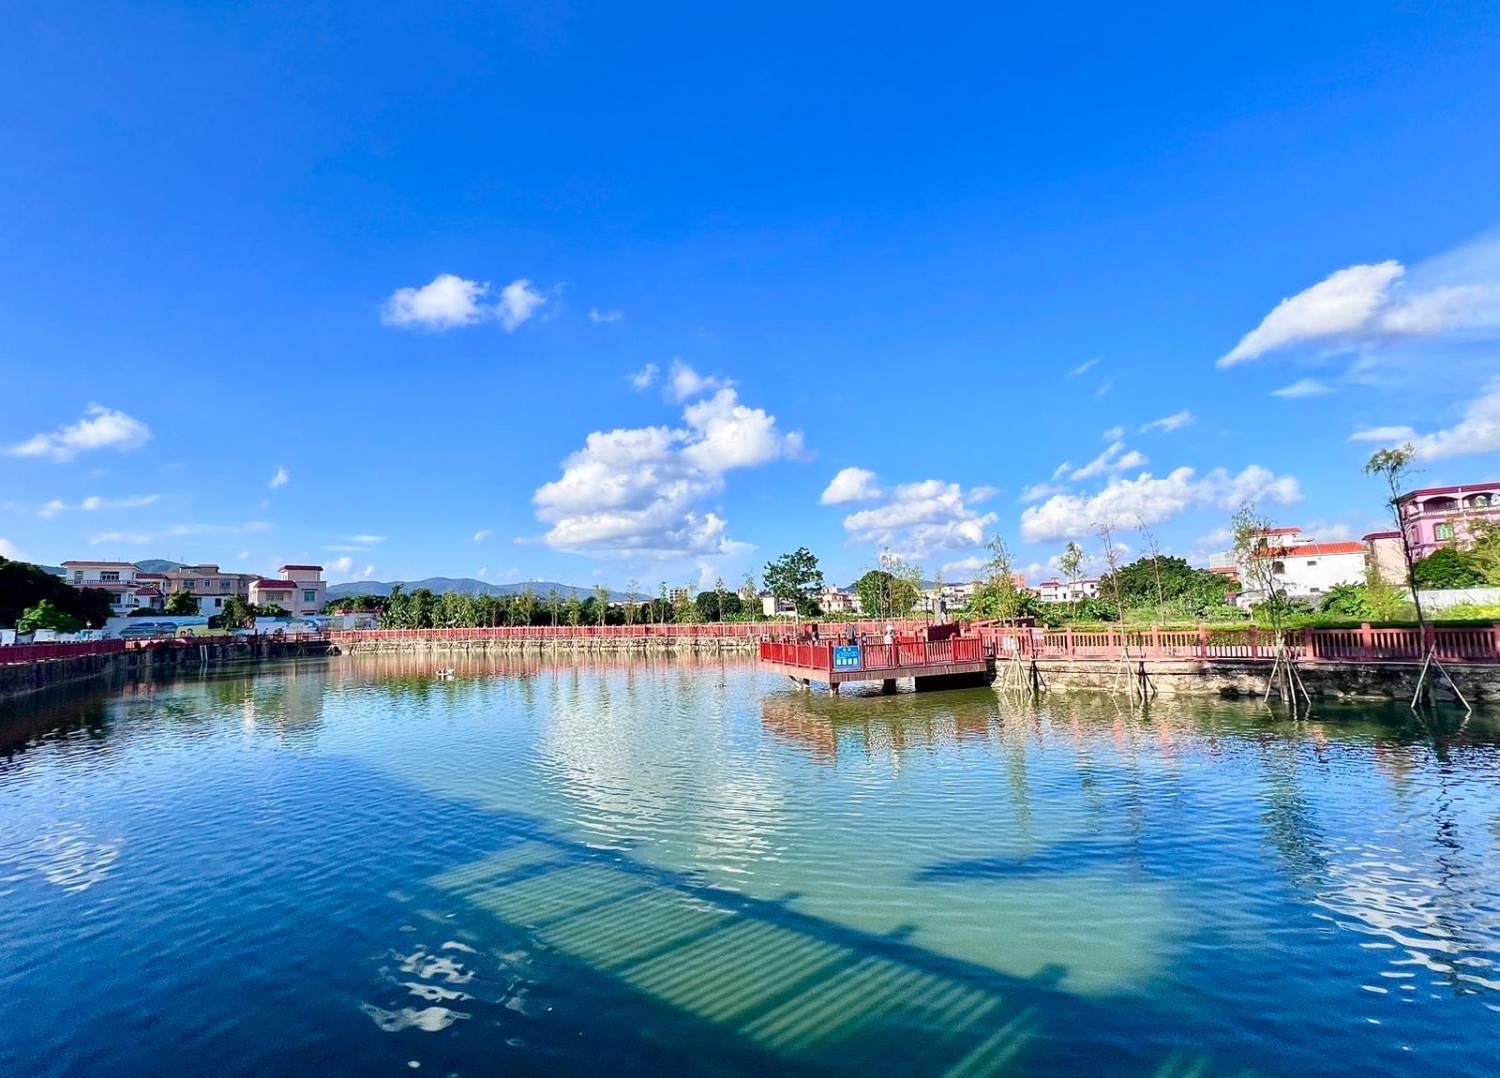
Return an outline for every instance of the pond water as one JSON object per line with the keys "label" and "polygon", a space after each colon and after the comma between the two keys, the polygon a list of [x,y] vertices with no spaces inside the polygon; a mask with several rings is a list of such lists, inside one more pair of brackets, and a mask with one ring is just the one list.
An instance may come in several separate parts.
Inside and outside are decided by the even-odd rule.
{"label": "pond water", "polygon": [[1136,714],[1109,697],[1052,695],[1035,704],[980,690],[889,697],[809,695],[739,662],[473,663],[435,681],[430,660],[348,657],[69,697],[0,716],[0,1074],[431,1073],[820,1073],[1494,1073],[1500,1034],[1500,723],[1485,716],[1416,718],[1400,707],[1327,707],[1294,724],[1251,704],[1176,701]]}

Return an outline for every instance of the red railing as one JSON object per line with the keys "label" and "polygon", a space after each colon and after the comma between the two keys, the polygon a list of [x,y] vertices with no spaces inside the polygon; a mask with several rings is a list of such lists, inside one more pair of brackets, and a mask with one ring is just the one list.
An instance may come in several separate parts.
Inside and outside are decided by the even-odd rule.
{"label": "red railing", "polygon": [[123,652],[126,647],[125,642],[120,640],[98,640],[78,642],[47,642],[0,646],[0,665],[13,665],[71,658],[82,656]]}
{"label": "red railing", "polygon": [[[690,624],[666,624],[486,627],[360,630],[333,631],[328,635],[334,643],[405,641],[567,640],[659,638],[730,639],[755,639],[786,634],[793,631],[793,624],[784,620],[773,622],[733,622]],[[845,639],[852,628],[859,635],[880,635],[886,623],[882,621],[816,623],[819,633],[824,640],[835,641]],[[924,621],[904,620],[890,623],[897,633],[909,634],[926,625]],[[809,631],[814,623],[802,622],[795,626],[799,633]]]}
{"label": "red railing", "polygon": [[327,642],[327,634],[299,633],[295,634],[265,634],[244,636],[216,635],[154,638],[129,640],[112,639],[76,642],[50,642],[0,646],[0,665],[14,665],[71,658],[82,656],[152,649],[217,645],[226,643],[299,642]]}
{"label": "red railing", "polygon": [[892,643],[864,643],[860,645],[857,666],[835,666],[835,649],[844,646],[837,643],[822,643],[818,644],[764,641],[759,644],[759,658],[764,661],[799,668],[825,672],[880,671],[903,667],[936,666],[983,661],[986,656],[985,642],[977,636],[969,637],[956,637],[941,641],[927,641],[912,639],[898,640]]}
{"label": "red railing", "polygon": [[[1024,657],[1094,659],[1243,659],[1271,661],[1277,652],[1275,633],[1258,627],[1218,628],[1199,626],[1194,629],[1156,629],[1050,630],[1019,628],[984,628],[980,634],[1001,658],[1015,653]],[[1425,643],[1417,627],[1380,627],[1364,624],[1356,628],[1309,628],[1287,631],[1286,644],[1297,659],[1309,662],[1418,662],[1426,655],[1429,644],[1439,660],[1451,662],[1500,663],[1500,625],[1428,627]]]}

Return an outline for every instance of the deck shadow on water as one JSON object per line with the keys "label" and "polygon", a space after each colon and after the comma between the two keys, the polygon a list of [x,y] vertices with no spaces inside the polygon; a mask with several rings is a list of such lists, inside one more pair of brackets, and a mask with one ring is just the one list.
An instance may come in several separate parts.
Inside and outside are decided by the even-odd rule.
{"label": "deck shadow on water", "polygon": [[[1078,1033],[1119,1025],[1107,1008],[1055,990],[1067,971],[1053,966],[1032,979],[1015,978],[910,944],[904,931],[873,935],[798,912],[785,903],[749,898],[646,863],[618,851],[596,849],[559,837],[522,818],[507,818],[510,839],[495,853],[431,878],[429,884],[499,919],[506,927],[673,1012],[710,1027],[736,1055],[770,1057],[782,1068],[821,1071],[970,1075],[1069,1070],[1091,1064]],[[1208,1060],[1181,1051],[1161,1060],[1148,1059],[1145,1051],[1106,1035],[1116,1057],[1109,1063],[1116,1073],[1206,1073]],[[1056,1040],[1046,1036],[1046,1026],[1067,1033]]]}

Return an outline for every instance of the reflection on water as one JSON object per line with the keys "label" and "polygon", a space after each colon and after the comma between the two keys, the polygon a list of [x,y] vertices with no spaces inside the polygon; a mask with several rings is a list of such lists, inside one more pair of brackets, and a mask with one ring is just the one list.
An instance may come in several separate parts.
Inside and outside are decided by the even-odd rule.
{"label": "reflection on water", "polygon": [[[1485,1073],[1500,1017],[1500,729],[1492,719],[1424,722],[1394,707],[1330,707],[1305,723],[1276,722],[1250,704],[1173,701],[1136,714],[1106,696],[1005,701],[989,690],[842,698],[796,691],[739,661],[381,656],[298,663],[256,676],[206,677],[45,702],[0,725],[0,934],[16,944],[0,953],[0,1071],[190,1071],[206,1051],[243,1069],[439,1067],[441,1073],[522,1069],[591,1073],[602,1058],[623,1072],[813,1070],[900,1072],[1304,1070]],[[24,1003],[41,995],[70,1002],[44,1025]]]}

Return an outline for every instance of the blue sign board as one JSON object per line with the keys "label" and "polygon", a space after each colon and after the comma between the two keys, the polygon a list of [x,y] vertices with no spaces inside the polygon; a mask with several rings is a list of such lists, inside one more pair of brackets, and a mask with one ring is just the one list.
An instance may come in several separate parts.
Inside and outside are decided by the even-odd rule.
{"label": "blue sign board", "polygon": [[858,669],[861,664],[859,646],[835,646],[833,650],[833,669],[840,670]]}

